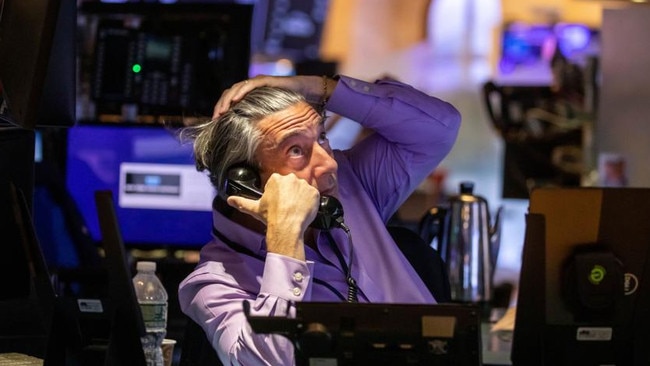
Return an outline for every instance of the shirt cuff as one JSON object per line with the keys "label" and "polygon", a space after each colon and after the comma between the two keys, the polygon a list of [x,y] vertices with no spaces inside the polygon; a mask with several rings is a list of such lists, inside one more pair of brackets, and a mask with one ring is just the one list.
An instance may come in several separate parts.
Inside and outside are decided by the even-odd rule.
{"label": "shirt cuff", "polygon": [[363,124],[366,119],[373,120],[369,113],[378,114],[380,121],[386,112],[386,108],[393,110],[392,104],[386,104],[384,108],[374,109],[380,99],[395,100],[415,108],[429,116],[445,126],[449,126],[451,121],[458,121],[454,125],[460,122],[460,114],[451,104],[444,102],[406,84],[393,80],[379,80],[372,83],[345,76],[341,76],[326,105],[326,109]]}
{"label": "shirt cuff", "polygon": [[362,122],[366,117],[376,102],[374,98],[360,98],[358,94],[367,95],[373,95],[375,84],[344,76],[340,76],[338,84],[330,96],[326,105],[326,109],[330,111],[341,115],[357,122]]}
{"label": "shirt cuff", "polygon": [[313,262],[309,261],[305,262],[291,257],[285,256],[275,253],[267,253],[266,258],[260,291],[263,294],[267,294],[291,301],[302,301],[311,299],[311,289]]}

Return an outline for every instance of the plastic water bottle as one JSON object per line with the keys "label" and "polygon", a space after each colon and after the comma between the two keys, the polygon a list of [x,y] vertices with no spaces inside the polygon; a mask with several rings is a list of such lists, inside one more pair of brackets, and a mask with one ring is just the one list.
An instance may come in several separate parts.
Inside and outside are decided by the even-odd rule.
{"label": "plastic water bottle", "polygon": [[164,366],[163,355],[161,345],[166,335],[168,295],[164,287],[155,273],[156,269],[156,262],[141,261],[136,264],[137,273],[133,278],[133,283],[135,291],[141,310],[146,331],[146,335],[141,339],[147,366]]}

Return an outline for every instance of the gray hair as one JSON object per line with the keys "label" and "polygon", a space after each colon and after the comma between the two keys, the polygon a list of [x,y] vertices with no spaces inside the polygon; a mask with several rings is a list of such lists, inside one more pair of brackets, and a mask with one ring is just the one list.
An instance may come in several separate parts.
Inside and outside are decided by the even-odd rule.
{"label": "gray hair", "polygon": [[181,140],[194,140],[194,156],[197,170],[202,171],[207,170],[212,184],[218,190],[223,186],[228,168],[234,164],[246,163],[259,169],[259,165],[255,158],[255,154],[261,141],[261,133],[257,127],[257,123],[269,115],[288,108],[306,100],[303,96],[293,91],[270,87],[260,87],[251,91],[240,101],[235,104],[225,113],[214,120],[198,125],[184,128],[180,133]]}

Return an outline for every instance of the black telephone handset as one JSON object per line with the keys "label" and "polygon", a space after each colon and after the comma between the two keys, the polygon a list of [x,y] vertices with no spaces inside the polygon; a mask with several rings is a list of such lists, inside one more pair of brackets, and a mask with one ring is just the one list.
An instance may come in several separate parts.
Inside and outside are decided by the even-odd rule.
{"label": "black telephone handset", "polygon": [[[224,187],[219,191],[225,193],[225,197],[235,195],[251,199],[258,199],[262,196],[261,185],[261,180],[256,170],[248,165],[242,164],[237,164],[228,169]],[[343,221],[343,209],[339,200],[332,196],[321,195],[319,207],[317,214],[314,220],[310,225],[311,227],[322,230],[328,230],[334,227],[340,227],[347,229]]]}

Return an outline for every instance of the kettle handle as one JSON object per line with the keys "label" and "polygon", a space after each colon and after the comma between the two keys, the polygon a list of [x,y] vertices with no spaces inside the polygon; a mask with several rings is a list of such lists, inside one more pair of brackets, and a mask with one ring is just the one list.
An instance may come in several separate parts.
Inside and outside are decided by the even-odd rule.
{"label": "kettle handle", "polygon": [[440,241],[444,236],[444,220],[448,210],[442,207],[433,207],[424,214],[419,223],[419,234],[424,241],[429,245],[432,245],[433,240],[437,238],[436,243],[433,248],[439,251]]}
{"label": "kettle handle", "polygon": [[498,255],[500,250],[501,232],[501,224],[504,207],[500,205],[494,216],[492,225],[489,227],[490,253],[490,257],[492,264],[492,268],[495,269],[497,264]]}

